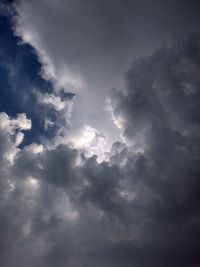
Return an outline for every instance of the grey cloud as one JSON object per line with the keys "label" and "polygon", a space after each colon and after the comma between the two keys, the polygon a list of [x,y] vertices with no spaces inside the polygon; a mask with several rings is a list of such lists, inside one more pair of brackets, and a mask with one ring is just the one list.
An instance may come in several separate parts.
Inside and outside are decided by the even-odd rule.
{"label": "grey cloud", "polygon": [[[44,62],[44,70],[49,67],[49,73],[53,69],[55,73],[54,77],[58,83],[66,79],[63,86],[66,91],[72,92],[74,90],[73,83],[77,82],[77,77],[72,77],[71,72],[80,74],[84,81],[82,91],[78,90],[78,96],[75,102],[75,109],[72,115],[74,131],[85,123],[89,124],[93,127],[99,129],[109,138],[111,143],[118,139],[119,135],[116,129],[109,120],[103,107],[105,98],[109,88],[114,86],[118,87],[121,86],[121,74],[131,61],[141,55],[145,56],[149,54],[167,39],[171,39],[179,32],[179,28],[189,28],[198,25],[199,19],[198,12],[200,7],[197,1],[162,1],[154,0],[150,2],[146,0],[134,1],[127,0],[93,1],[65,1],[61,0],[57,1],[22,1],[17,1],[16,9],[18,13],[15,19],[15,23],[14,28],[24,41],[30,43],[40,55],[40,60],[45,61],[40,54],[44,53],[50,60],[52,65],[48,67],[48,62]],[[65,68],[70,71],[65,73]]]}
{"label": "grey cloud", "polygon": [[[195,45],[197,55],[199,50],[198,37],[194,40],[190,37],[186,41],[170,46],[164,46],[149,57],[135,61],[126,75],[126,88],[124,92],[113,91],[111,98],[114,115],[122,118],[122,126],[124,137],[130,144],[114,143],[106,161],[98,163],[95,155],[89,158],[85,157],[81,151],[62,145],[36,153],[26,147],[17,152],[13,165],[6,165],[0,176],[5,183],[1,188],[1,221],[1,261],[5,267],[18,266],[67,266],[73,267],[90,266],[134,266],[138,267],[155,266],[194,266],[199,264],[199,188],[199,168],[200,164],[199,123],[197,117],[199,101],[199,82],[198,78],[199,62],[189,48]],[[8,150],[13,142],[2,131],[0,140],[1,156]],[[135,142],[142,146],[139,151]],[[11,182],[15,184],[13,188]]]}
{"label": "grey cloud", "polygon": [[[160,220],[169,221],[181,221],[188,220],[192,214],[198,214],[199,210],[199,154],[200,150],[199,141],[199,121],[196,116],[198,113],[199,99],[199,85],[198,78],[195,73],[198,73],[199,69],[198,55],[199,51],[199,35],[192,35],[182,42],[171,46],[171,47],[166,46],[155,52],[153,56],[135,61],[130,69],[126,74],[127,88],[125,92],[118,92],[114,91],[111,98],[113,102],[115,117],[123,119],[124,136],[130,141],[138,138],[138,135],[142,133],[143,139],[143,145],[145,149],[143,164],[139,160],[133,170],[138,170],[139,177],[146,185],[153,190],[154,194],[158,194],[160,200],[153,203],[152,207],[147,204],[147,211],[152,216]],[[189,93],[185,90],[184,85],[187,81],[194,90]],[[142,168],[138,165],[141,164]]]}

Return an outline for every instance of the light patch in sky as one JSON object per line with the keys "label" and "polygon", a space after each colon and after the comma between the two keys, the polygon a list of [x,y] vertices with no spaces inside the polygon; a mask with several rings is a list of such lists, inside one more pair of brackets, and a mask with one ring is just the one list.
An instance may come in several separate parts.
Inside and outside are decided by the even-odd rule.
{"label": "light patch in sky", "polygon": [[106,148],[106,140],[105,136],[96,129],[94,128],[89,125],[84,125],[83,128],[72,137],[70,137],[69,142],[72,142],[74,147],[79,149],[83,149],[86,150],[86,154],[87,156],[91,156],[95,153],[98,157],[98,161],[100,162],[104,159],[104,155],[105,151],[109,148]]}
{"label": "light patch in sky", "polygon": [[30,151],[34,154],[38,154],[43,152],[44,150],[44,146],[41,144],[40,144],[33,143],[25,147],[25,149]]}
{"label": "light patch in sky", "polygon": [[113,107],[112,107],[110,98],[107,98],[106,100],[106,104],[105,108],[109,115],[110,115],[111,119],[116,126],[117,128],[121,130],[123,127],[123,123],[124,121],[122,117],[118,116],[117,117],[114,113]]}
{"label": "light patch in sky", "polygon": [[39,187],[39,183],[38,179],[34,178],[36,177],[29,176],[26,181],[27,186],[33,189],[37,189]]}
{"label": "light patch in sky", "polygon": [[24,133],[20,132],[16,134],[16,145],[20,145],[22,142],[24,138]]}

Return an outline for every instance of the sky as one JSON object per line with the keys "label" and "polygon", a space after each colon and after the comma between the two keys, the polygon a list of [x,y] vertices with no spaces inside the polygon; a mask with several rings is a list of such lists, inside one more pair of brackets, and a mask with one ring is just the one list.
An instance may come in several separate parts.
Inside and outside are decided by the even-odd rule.
{"label": "sky", "polygon": [[0,262],[3,267],[183,267],[196,267],[200,265],[200,61],[200,3],[196,0],[185,1],[181,0],[100,0],[0,0]]}

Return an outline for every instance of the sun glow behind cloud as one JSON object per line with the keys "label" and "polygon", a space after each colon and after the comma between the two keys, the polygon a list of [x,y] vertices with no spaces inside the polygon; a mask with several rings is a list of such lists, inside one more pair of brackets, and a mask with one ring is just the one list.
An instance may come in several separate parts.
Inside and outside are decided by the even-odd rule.
{"label": "sun glow behind cloud", "polygon": [[75,148],[79,149],[83,149],[85,152],[86,156],[91,156],[94,154],[98,156],[98,160],[99,162],[103,161],[105,157],[104,153],[108,150],[108,147],[106,147],[106,137],[96,129],[88,125],[84,125],[82,129],[79,130],[76,134],[69,138],[69,142],[71,142]]}

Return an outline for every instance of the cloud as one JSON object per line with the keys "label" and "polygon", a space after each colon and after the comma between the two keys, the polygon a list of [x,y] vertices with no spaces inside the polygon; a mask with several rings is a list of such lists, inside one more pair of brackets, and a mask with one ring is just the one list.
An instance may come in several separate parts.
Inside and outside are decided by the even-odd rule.
{"label": "cloud", "polygon": [[[154,53],[151,57],[139,59],[133,63],[130,69],[126,74],[127,87],[124,92],[113,91],[111,98],[113,106],[113,112],[117,118],[122,118],[123,124],[123,134],[128,143],[132,144],[134,149],[139,144],[143,151],[143,161],[135,165],[140,169],[140,180],[152,190],[155,195],[158,194],[160,200],[154,203],[152,207],[148,207],[148,213],[160,220],[168,221],[182,221],[187,220],[194,214],[198,213],[198,194],[196,190],[199,186],[198,176],[199,174],[199,121],[196,116],[198,113],[199,99],[199,80],[195,73],[199,71],[198,53],[199,49],[199,37],[191,35],[181,43],[176,44],[171,47],[165,46]],[[188,94],[185,89],[185,85],[186,81],[194,90]],[[196,53],[193,48],[196,47]]]}
{"label": "cloud", "polygon": [[[80,1],[73,2],[60,0],[53,4],[44,0],[45,1],[18,1],[15,7],[17,14],[15,18],[14,31],[24,42],[33,46],[43,66],[41,72],[43,78],[53,83],[55,92],[57,92],[63,89],[67,92],[74,92],[79,96],[76,98],[74,111],[72,115],[74,131],[82,129],[85,123],[93,128],[97,129],[107,136],[107,147],[119,138],[119,134],[116,128],[108,118],[107,113],[104,109],[105,103],[104,104],[105,96],[111,86],[121,84],[121,74],[129,63],[140,54],[148,54],[157,45],[152,38],[152,46],[149,45],[151,36],[147,37],[145,33],[150,31],[145,28],[143,33],[138,33],[138,26],[141,29],[140,25],[148,25],[137,14],[143,11],[137,0],[135,3],[120,0],[115,3],[104,1],[100,3],[97,1],[88,1],[84,4]],[[141,47],[140,39],[147,38],[148,46]],[[152,9],[146,7],[146,1],[144,1],[144,8],[154,13]],[[37,14],[37,20],[35,20],[35,11]]]}
{"label": "cloud", "polygon": [[[49,117],[58,128],[57,134],[62,140],[48,139],[49,143],[33,143],[20,147],[25,131],[31,130],[31,121],[24,113],[12,118],[5,113],[0,113],[0,160],[1,164],[0,211],[1,215],[0,224],[0,236],[1,262],[6,267],[42,266],[68,266],[72,267],[91,266],[126,266],[146,267],[151,266],[196,266],[199,262],[199,206],[200,202],[199,193],[200,154],[199,117],[200,96],[199,91],[199,35],[191,35],[185,39],[174,44],[163,46],[148,57],[144,57],[134,61],[125,75],[125,90],[112,90],[109,103],[113,119],[120,123],[120,129],[124,142],[118,141],[112,144],[111,149],[105,153],[105,160],[99,162],[97,156],[93,154],[105,138],[99,130],[91,126],[87,126],[75,137],[73,146],[67,141],[65,129],[66,117],[61,114],[66,110],[69,99],[65,99],[57,92],[40,94],[40,104],[51,110]],[[60,11],[59,1],[42,1],[42,7],[47,6],[52,13]],[[29,35],[29,41],[38,40],[34,35]],[[92,155],[87,154],[84,150],[91,148]],[[76,2],[71,7],[76,8]],[[27,3],[24,8],[30,8]],[[12,160],[6,155],[12,155]]]}
{"label": "cloud", "polygon": [[[58,94],[60,90],[76,93],[77,97],[73,99],[74,107],[72,114],[72,135],[77,133],[83,128],[85,124],[90,126],[107,136],[105,145],[109,147],[120,138],[120,132],[109,118],[105,106],[105,96],[111,87],[119,88],[123,86],[122,75],[121,74],[130,63],[139,56],[145,56],[152,53],[161,43],[167,39],[171,40],[173,35],[177,35],[177,29],[184,28],[191,28],[198,23],[199,19],[198,15],[199,5],[196,0],[194,5],[190,4],[185,1],[181,4],[182,8],[180,13],[180,4],[178,0],[168,3],[161,1],[155,0],[151,3],[145,0],[140,1],[136,0],[132,1],[128,0],[106,1],[93,1],[87,0],[84,4],[79,0],[74,2],[59,0],[54,3],[45,0],[37,1],[25,1],[22,0],[15,3],[14,8],[16,12],[13,27],[15,34],[21,38],[22,42],[30,44],[34,49],[42,66],[40,73],[42,77],[53,85],[54,91]],[[52,121],[49,117],[45,121]],[[37,20],[34,18],[37,12]],[[50,130],[51,127],[45,127]],[[46,126],[51,124],[45,123]],[[119,125],[119,119],[117,123]]]}
{"label": "cloud", "polygon": [[25,114],[19,114],[13,119],[9,117],[6,113],[2,112],[0,114],[0,120],[1,140],[1,152],[0,152],[2,159],[6,158],[10,160],[12,162],[15,155],[17,153],[18,147],[22,142],[24,137],[24,135],[23,131],[26,131],[31,129],[32,124],[30,119],[27,119]]}

